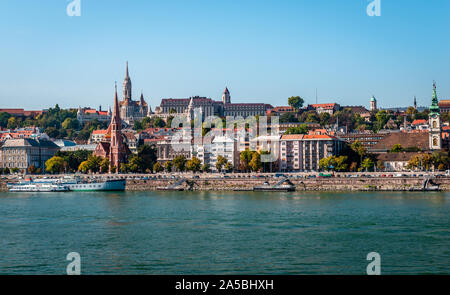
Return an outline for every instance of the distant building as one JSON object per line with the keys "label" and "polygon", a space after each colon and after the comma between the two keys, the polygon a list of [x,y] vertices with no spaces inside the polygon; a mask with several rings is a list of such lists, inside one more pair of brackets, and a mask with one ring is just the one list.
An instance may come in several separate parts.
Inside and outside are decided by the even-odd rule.
{"label": "distant building", "polygon": [[99,110],[97,110],[89,108],[83,108],[79,107],[77,113],[77,120],[81,123],[79,124],[84,124],[91,121],[96,120],[100,122],[109,122],[111,119],[111,114],[110,110],[108,111],[102,111],[100,105]]}
{"label": "distant building", "polygon": [[314,104],[308,105],[307,110],[315,110],[318,114],[325,113],[332,115],[337,111],[340,109],[340,105],[336,103],[326,103],[322,104]]}
{"label": "distant building", "polygon": [[287,113],[296,113],[296,109],[290,106],[278,106],[271,109],[270,108],[267,112],[267,115],[278,116],[280,116]]}
{"label": "distant building", "polygon": [[0,113],[4,112],[14,116],[34,116],[42,114],[46,111],[43,110],[35,110],[37,111],[29,110],[25,110],[21,108],[14,109],[4,108],[2,109],[0,109]]}
{"label": "distant building", "polygon": [[98,143],[102,141],[104,141],[105,137],[107,133],[107,129],[102,129],[104,130],[93,130],[88,141],[88,144],[94,144]]}
{"label": "distant building", "polygon": [[439,107],[441,112],[444,113],[450,112],[450,100],[440,100],[439,103]]}
{"label": "distant building", "polygon": [[126,72],[123,84],[123,100],[119,102],[120,108],[120,114],[121,120],[130,125],[135,121],[141,121],[145,117],[149,116],[151,113],[151,109],[146,102],[142,93],[141,94],[139,101],[132,101],[132,85],[131,80],[129,74],[128,65],[128,61],[126,64]]}
{"label": "distant building", "polygon": [[436,88],[436,84],[434,81],[433,86],[432,103],[430,107],[429,120],[430,129],[429,134],[429,148],[432,150],[438,150],[442,148],[442,137],[441,130],[440,113],[440,109],[438,103]]}
{"label": "distant building", "polygon": [[364,132],[339,134],[338,137],[345,141],[350,145],[356,141],[359,141],[366,149],[370,151],[376,144],[386,136],[390,133],[376,133],[369,131]]}
{"label": "distant building", "polygon": [[231,97],[228,88],[226,88],[222,96],[222,101],[215,101],[210,98],[196,96],[188,98],[166,98],[162,99],[160,106],[157,111],[158,115],[167,117],[170,114],[176,115],[177,114],[184,114],[187,110],[192,99],[193,105],[195,109],[200,108],[202,116],[202,120],[210,116],[231,116],[235,117],[239,116],[246,117],[259,115],[262,116],[266,115],[267,111],[273,108],[271,105],[262,103],[231,103]]}
{"label": "distant building", "polygon": [[18,168],[23,173],[32,165],[37,168],[41,168],[43,172],[45,169],[45,162],[52,157],[59,150],[59,146],[48,140],[39,140],[27,138],[20,139],[14,139],[6,140],[0,148],[0,168]]}

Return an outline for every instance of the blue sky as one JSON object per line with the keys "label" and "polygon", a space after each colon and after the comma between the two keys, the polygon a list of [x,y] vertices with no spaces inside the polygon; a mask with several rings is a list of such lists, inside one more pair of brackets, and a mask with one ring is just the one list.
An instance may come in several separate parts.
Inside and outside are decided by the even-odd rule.
{"label": "blue sky", "polygon": [[125,69],[125,61],[129,61],[134,100],[138,98],[142,90],[147,101],[154,107],[165,97],[186,97],[198,95],[219,99],[226,85],[230,90],[233,102],[265,102],[274,105],[286,105],[288,96],[300,95],[309,103],[315,103],[315,89],[318,89],[319,102],[337,102],[343,105],[368,105],[370,96],[375,94],[381,107],[411,105],[415,94],[419,105],[428,105],[431,99],[433,79],[437,81],[439,98],[450,98],[450,0],[381,0],[381,17],[369,17],[366,13],[367,0],[220,1],[208,0],[153,1],[81,0],[81,17],[69,17],[66,13],[67,0],[0,0],[0,108],[21,107],[28,109],[42,109],[58,104],[63,107],[89,106],[94,107],[112,105],[115,80],[121,87]]}

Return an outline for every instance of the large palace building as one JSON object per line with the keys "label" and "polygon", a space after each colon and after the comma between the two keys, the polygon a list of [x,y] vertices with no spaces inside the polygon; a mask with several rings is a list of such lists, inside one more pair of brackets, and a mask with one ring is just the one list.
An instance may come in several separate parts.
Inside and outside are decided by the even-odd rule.
{"label": "large palace building", "polygon": [[132,101],[132,85],[128,69],[128,61],[126,64],[126,71],[125,78],[123,84],[123,100],[119,102],[120,108],[120,116],[124,122],[130,125],[135,121],[139,121],[151,114],[151,109],[145,101],[142,92],[139,101]]}
{"label": "large palace building", "polygon": [[235,117],[240,116],[244,118],[251,116],[261,115],[265,115],[267,111],[273,108],[273,105],[262,103],[231,103],[231,97],[228,88],[225,88],[221,101],[216,101],[209,98],[196,96],[188,98],[162,98],[161,105],[155,109],[156,115],[166,115],[171,113],[176,114],[182,114],[186,112],[192,99],[194,108],[200,108],[203,118],[214,115],[219,116],[231,116]]}

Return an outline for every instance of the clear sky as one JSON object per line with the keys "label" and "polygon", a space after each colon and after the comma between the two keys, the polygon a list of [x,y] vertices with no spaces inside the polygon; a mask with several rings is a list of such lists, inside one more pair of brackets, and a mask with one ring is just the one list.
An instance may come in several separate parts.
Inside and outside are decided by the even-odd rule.
{"label": "clear sky", "polygon": [[379,106],[386,107],[411,105],[415,94],[419,105],[430,105],[432,90],[432,80],[437,80],[439,98],[450,98],[450,0],[381,0],[381,17],[369,17],[366,12],[368,0],[279,0],[267,1],[163,0],[159,1],[117,0],[81,0],[81,16],[70,17],[65,13],[69,0],[0,0],[0,108],[21,107],[28,109],[42,109],[58,104],[62,107],[92,106],[106,108],[113,103],[114,81],[118,81],[120,88],[124,77],[125,63],[128,59],[133,87],[133,98],[137,100],[142,90],[147,101],[154,107],[165,97],[179,98],[197,95],[219,99],[226,85],[230,89],[232,102],[264,102],[274,105],[286,105],[288,96],[300,95],[309,103],[314,103],[317,87],[319,102],[337,102],[343,105],[368,105],[371,94],[376,95]]}

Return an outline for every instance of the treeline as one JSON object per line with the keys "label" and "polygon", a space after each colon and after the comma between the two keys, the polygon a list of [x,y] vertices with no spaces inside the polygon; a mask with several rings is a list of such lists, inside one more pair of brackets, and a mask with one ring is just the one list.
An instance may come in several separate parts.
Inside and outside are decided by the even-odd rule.
{"label": "treeline", "polygon": [[32,116],[14,116],[5,112],[0,113],[0,126],[4,128],[13,129],[33,126],[43,128],[45,133],[50,137],[56,139],[85,140],[89,139],[91,133],[94,130],[107,128],[108,122],[99,122],[98,120],[94,120],[85,124],[81,125],[77,119],[77,110],[73,109],[61,109],[58,104],[53,108],[49,108],[45,113]]}

